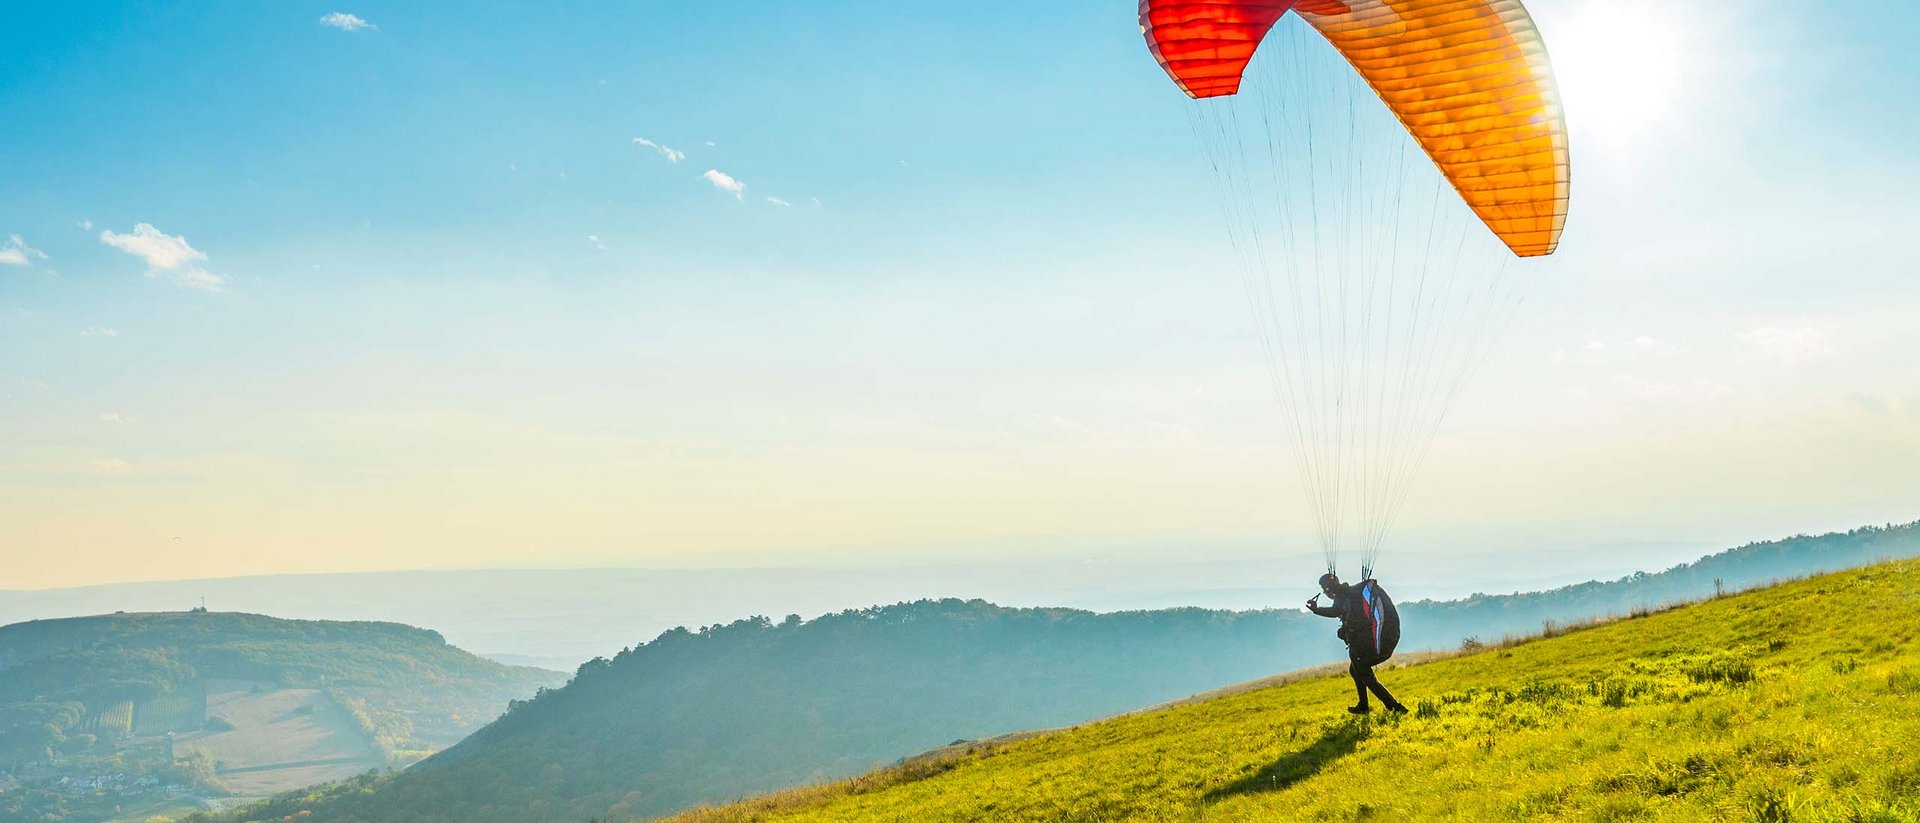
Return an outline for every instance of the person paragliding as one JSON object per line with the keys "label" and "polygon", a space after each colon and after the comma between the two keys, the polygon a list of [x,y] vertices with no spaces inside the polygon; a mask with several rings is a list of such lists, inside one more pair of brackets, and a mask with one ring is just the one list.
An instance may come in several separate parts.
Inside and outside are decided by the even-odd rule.
{"label": "person paragliding", "polygon": [[1350,663],[1349,672],[1355,684],[1358,703],[1347,710],[1353,715],[1370,713],[1369,693],[1379,698],[1383,706],[1391,712],[1404,714],[1407,710],[1377,678],[1373,668],[1391,657],[1399,636],[1398,614],[1390,599],[1374,580],[1368,579],[1357,585],[1344,584],[1330,571],[1319,579],[1320,591],[1332,601],[1326,607],[1319,604],[1320,594],[1307,601],[1307,608],[1317,615],[1342,621],[1337,636],[1348,645]]}
{"label": "person paragliding", "polygon": [[[1442,422],[1559,246],[1571,203],[1570,140],[1546,45],[1523,0],[1139,0],[1139,29],[1153,58],[1190,101],[1181,104],[1217,186],[1220,265],[1238,270],[1301,481],[1301,499],[1312,518],[1328,572],[1310,609],[1341,621],[1358,699],[1354,714],[1368,712],[1370,693],[1392,711],[1404,710],[1373,673],[1398,643],[1398,615],[1372,574]],[[1360,560],[1360,583],[1344,584],[1333,574],[1343,555]]]}

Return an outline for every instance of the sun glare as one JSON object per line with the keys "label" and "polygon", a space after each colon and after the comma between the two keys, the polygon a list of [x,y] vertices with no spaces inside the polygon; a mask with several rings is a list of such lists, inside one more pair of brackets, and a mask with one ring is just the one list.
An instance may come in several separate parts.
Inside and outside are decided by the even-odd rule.
{"label": "sun glare", "polygon": [[1569,12],[1547,35],[1557,80],[1571,124],[1583,133],[1613,140],[1630,140],[1654,129],[1665,119],[1678,113],[1695,67],[1690,64],[1692,22],[1672,2],[1613,1],[1589,2]]}

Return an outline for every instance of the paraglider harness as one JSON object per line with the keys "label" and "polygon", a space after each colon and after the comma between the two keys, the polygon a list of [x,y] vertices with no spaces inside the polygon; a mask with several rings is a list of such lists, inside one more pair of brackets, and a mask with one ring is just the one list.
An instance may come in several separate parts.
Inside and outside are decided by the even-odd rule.
{"label": "paraglider harness", "polygon": [[1347,584],[1347,590],[1336,597],[1336,605],[1342,610],[1338,615],[1342,625],[1336,635],[1348,645],[1351,657],[1370,666],[1383,662],[1391,657],[1400,638],[1400,622],[1397,610],[1390,596],[1371,575],[1371,570],[1363,570],[1363,580],[1356,584]]}
{"label": "paraglider harness", "polygon": [[[1400,622],[1398,612],[1391,598],[1375,579],[1369,576],[1353,587],[1353,596],[1357,603],[1351,607],[1360,610],[1364,619],[1360,626],[1362,638],[1343,637],[1356,657],[1365,652],[1374,666],[1391,658],[1400,638]],[[1342,634],[1348,634],[1346,623],[1343,619]]]}

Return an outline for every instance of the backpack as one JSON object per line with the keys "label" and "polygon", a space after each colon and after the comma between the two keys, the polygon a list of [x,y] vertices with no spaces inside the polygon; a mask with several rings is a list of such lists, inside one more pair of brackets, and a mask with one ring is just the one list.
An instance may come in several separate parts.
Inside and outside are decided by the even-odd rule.
{"label": "backpack", "polygon": [[1358,639],[1361,646],[1372,650],[1373,663],[1383,662],[1392,656],[1400,637],[1400,622],[1398,612],[1391,598],[1374,579],[1366,579],[1356,586],[1365,620],[1368,637]]}

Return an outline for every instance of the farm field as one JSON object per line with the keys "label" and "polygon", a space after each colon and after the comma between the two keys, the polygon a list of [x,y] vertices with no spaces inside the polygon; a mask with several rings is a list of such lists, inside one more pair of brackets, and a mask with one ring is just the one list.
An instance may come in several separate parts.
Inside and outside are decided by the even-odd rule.
{"label": "farm field", "polygon": [[185,757],[204,751],[215,764],[215,775],[232,793],[248,796],[260,796],[342,778],[385,765],[384,759],[344,710],[321,690],[278,688],[273,684],[218,679],[208,682],[207,713],[211,723],[228,729],[175,738],[175,756]]}
{"label": "farm field", "polygon": [[133,732],[138,737],[154,737],[172,732],[181,733],[192,732],[202,729],[206,722],[206,685],[198,678],[182,684],[173,690],[140,702],[136,707],[133,718]]}

